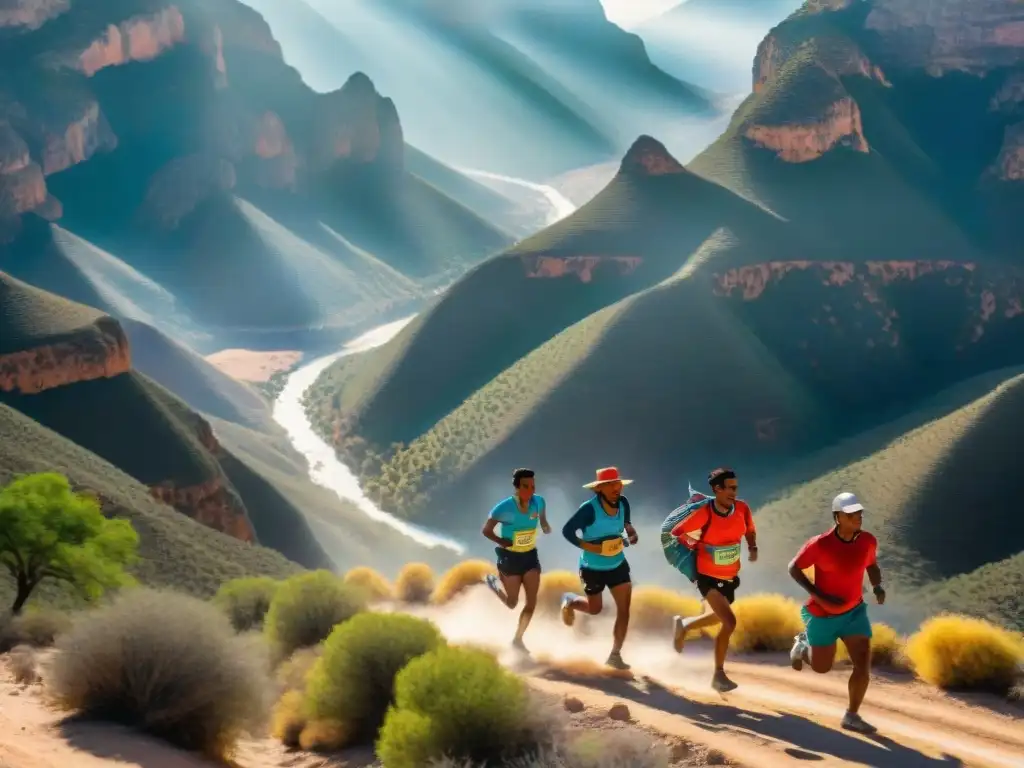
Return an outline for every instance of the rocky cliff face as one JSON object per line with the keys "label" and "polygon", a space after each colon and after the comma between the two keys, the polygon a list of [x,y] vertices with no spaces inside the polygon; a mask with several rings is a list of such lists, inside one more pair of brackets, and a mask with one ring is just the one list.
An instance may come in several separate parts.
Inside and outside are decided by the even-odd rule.
{"label": "rocky cliff face", "polygon": [[149,487],[153,497],[174,508],[208,527],[249,543],[254,543],[256,539],[255,532],[236,496],[225,485],[223,480],[218,478],[198,485],[179,487],[169,482]]}
{"label": "rocky cliff face", "polygon": [[85,330],[79,338],[45,345],[0,356],[0,391],[33,394],[60,386],[102,378],[108,378],[130,371],[131,363],[128,340],[119,323],[111,318],[105,317],[96,321],[93,328]]}
{"label": "rocky cliff face", "polygon": [[902,318],[891,289],[902,284],[931,282],[933,292],[924,291],[921,296],[935,299],[935,286],[948,297],[951,314],[959,304],[963,323],[953,333],[956,350],[961,350],[980,341],[991,330],[1009,322],[1024,327],[1024,269],[984,267],[974,263],[959,263],[947,261],[902,261],[830,262],[795,261],[766,263],[730,269],[713,274],[715,295],[745,302],[778,301],[785,292],[774,292],[786,283],[800,283],[804,290],[809,284],[816,286],[815,295],[821,303],[815,306],[808,302],[807,336],[819,337],[824,329],[834,331],[833,342],[854,327],[866,348],[900,347]]}
{"label": "rocky cliff face", "polygon": [[845,97],[831,103],[817,120],[785,122],[781,120],[772,124],[757,122],[747,125],[742,134],[756,146],[772,150],[782,160],[792,163],[802,163],[817,159],[833,148],[841,146],[863,154],[869,152],[870,148],[865,137],[859,105],[851,98]]}
{"label": "rocky cliff face", "polygon": [[[187,47],[208,63],[206,69],[214,94],[200,103],[186,102],[168,111],[190,124],[176,128],[201,139],[185,154],[171,159],[144,183],[145,197],[134,202],[138,221],[162,230],[173,229],[206,198],[246,185],[301,192],[340,164],[372,165],[387,177],[403,173],[404,140],[395,104],[377,93],[370,79],[358,72],[335,93],[317,94],[308,89],[283,60],[280,47],[261,16],[235,0],[178,0],[157,6],[138,0],[135,14],[130,3],[107,26],[84,38],[79,30],[94,24],[85,6],[68,6],[62,20],[67,34],[24,34],[17,39],[20,59],[35,65],[40,87],[30,100],[0,91],[0,233],[15,231],[9,223],[28,211],[56,219],[62,215],[61,204],[48,193],[45,178],[118,148],[120,141],[94,91],[114,100],[123,95],[96,90],[90,84],[114,66],[154,61],[173,49]],[[23,18],[36,18],[42,26],[61,6],[40,0],[11,4],[11,0],[0,0],[0,20],[6,4]],[[45,90],[53,70],[75,71],[87,79]],[[194,83],[168,94],[197,92]],[[265,88],[259,80],[268,77],[279,81]],[[139,111],[154,111],[154,104],[140,104]],[[125,105],[106,105],[121,113]],[[137,147],[140,137],[130,137]]]}

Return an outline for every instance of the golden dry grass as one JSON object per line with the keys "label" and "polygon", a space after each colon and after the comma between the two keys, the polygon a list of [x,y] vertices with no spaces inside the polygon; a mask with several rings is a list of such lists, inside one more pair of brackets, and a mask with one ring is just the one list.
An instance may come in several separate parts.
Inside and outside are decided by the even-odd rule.
{"label": "golden dry grass", "polygon": [[[701,612],[701,600],[666,588],[651,586],[641,586],[633,590],[631,606],[630,627],[639,632],[658,635],[670,635],[673,631],[673,617],[677,615],[694,616]],[[688,633],[688,637],[693,638],[700,637],[700,630]]]}
{"label": "golden dry grass", "polygon": [[427,604],[435,588],[436,578],[432,568],[424,563],[414,562],[405,564],[396,577],[394,590],[396,599],[402,602],[412,604]]}
{"label": "golden dry grass", "polygon": [[792,645],[795,636],[804,629],[799,604],[790,598],[775,594],[756,594],[736,600],[732,608],[737,618],[737,626],[730,640],[730,649],[737,652],[787,651]]}
{"label": "golden dry grass", "polygon": [[[896,669],[906,669],[909,663],[904,654],[906,638],[902,636],[891,626],[882,622],[872,623],[872,652],[871,663],[873,667]],[[850,661],[849,654],[843,642],[837,643],[836,661],[842,663]]]}
{"label": "golden dry grass", "polygon": [[916,675],[924,681],[943,689],[971,689],[988,690],[1005,693],[1012,689],[1018,679],[1024,659],[1024,648],[1016,634],[983,620],[950,614],[931,617],[908,639],[905,652]]}
{"label": "golden dry grass", "polygon": [[39,682],[38,666],[35,652],[33,648],[25,645],[19,645],[12,649],[8,656],[8,667],[16,683],[27,685]]}
{"label": "golden dry grass", "polygon": [[368,603],[389,601],[394,599],[395,593],[395,588],[383,575],[371,568],[361,566],[349,570],[343,577],[344,583],[358,588],[363,591]]}
{"label": "golden dry grass", "polygon": [[299,748],[301,734],[307,723],[304,705],[304,693],[299,690],[291,690],[284,693],[273,708],[270,731],[272,736],[280,741],[286,746],[293,749]]}
{"label": "golden dry grass", "polygon": [[457,564],[444,573],[431,596],[431,603],[438,605],[443,605],[449,602],[468,588],[481,584],[483,579],[487,574],[496,573],[496,568],[491,562],[474,559],[461,562]]}
{"label": "golden dry grass", "polygon": [[316,662],[323,653],[323,645],[317,645],[312,647],[300,648],[278,667],[276,675],[277,682],[283,691],[305,691],[306,682],[309,674]]}

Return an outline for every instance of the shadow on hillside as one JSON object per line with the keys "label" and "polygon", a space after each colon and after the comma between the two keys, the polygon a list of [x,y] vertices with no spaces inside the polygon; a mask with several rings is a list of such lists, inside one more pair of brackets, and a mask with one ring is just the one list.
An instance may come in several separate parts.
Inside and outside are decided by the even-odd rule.
{"label": "shadow on hillside", "polygon": [[[624,680],[608,678],[590,678],[585,682],[588,687],[673,715],[684,717],[699,727],[712,732],[726,732],[733,729],[740,729],[792,745],[784,751],[796,759],[811,761],[821,760],[823,755],[878,768],[912,768],[963,767],[963,762],[950,754],[939,759],[932,758],[879,734],[868,737],[853,736],[791,713],[766,714],[724,704],[715,704],[685,699],[648,677],[641,677],[643,688]],[[550,672],[544,677],[580,685],[580,680],[557,672]]]}

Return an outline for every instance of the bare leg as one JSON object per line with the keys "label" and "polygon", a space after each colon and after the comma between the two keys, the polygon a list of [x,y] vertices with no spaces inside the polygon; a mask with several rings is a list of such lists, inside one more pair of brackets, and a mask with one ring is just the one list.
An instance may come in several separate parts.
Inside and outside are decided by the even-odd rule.
{"label": "bare leg", "polygon": [[513,644],[521,647],[523,642],[522,638],[532,619],[536,606],[540,580],[540,569],[534,569],[524,574],[521,580],[525,594],[525,604],[520,614]]}
{"label": "bare leg", "polygon": [[851,636],[841,638],[849,653],[853,666],[853,671],[849,680],[848,688],[849,692],[849,712],[857,714],[862,703],[869,685],[870,675],[871,643],[870,638],[862,636]]}
{"label": "bare leg", "polygon": [[507,608],[511,609],[515,608],[518,603],[520,588],[523,581],[523,577],[519,575],[507,575],[499,572],[497,576],[493,574],[488,574],[484,580],[487,585]]}
{"label": "bare leg", "polygon": [[679,616],[674,617],[674,635],[673,644],[677,653],[681,653],[684,647],[687,632],[703,629],[718,624],[720,619],[707,602],[702,602],[703,612],[697,616],[686,618]]}
{"label": "bare leg", "polygon": [[715,670],[711,685],[720,692],[726,692],[734,689],[738,686],[725,675],[724,665],[728,650],[730,640],[736,626],[736,617],[726,597],[713,588],[706,596],[707,603],[717,617],[721,628],[715,640]]}
{"label": "bare leg", "polygon": [[610,591],[616,606],[616,617],[613,632],[613,643],[612,654],[621,652],[627,634],[630,617],[632,586],[631,581],[611,589]]}

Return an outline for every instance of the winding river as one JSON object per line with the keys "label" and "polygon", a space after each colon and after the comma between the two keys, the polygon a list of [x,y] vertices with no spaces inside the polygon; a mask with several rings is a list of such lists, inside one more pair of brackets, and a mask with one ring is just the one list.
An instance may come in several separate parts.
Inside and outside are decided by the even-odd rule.
{"label": "winding river", "polygon": [[[388,526],[419,544],[431,548],[441,547],[462,555],[466,549],[464,544],[444,534],[411,524],[380,509],[363,492],[354,473],[338,459],[332,446],[317,434],[303,407],[303,396],[322,372],[338,359],[383,345],[414,319],[414,315],[375,328],[346,344],[341,351],[315,359],[292,372],[274,404],[273,415],[276,422],[285,429],[294,448],[307,459],[310,478],[313,482],[333,492],[340,498],[351,502],[370,519]],[[576,207],[553,187],[523,180],[471,169],[462,169],[467,175],[519,186],[541,194],[550,207],[548,223],[553,223],[573,212]]]}

